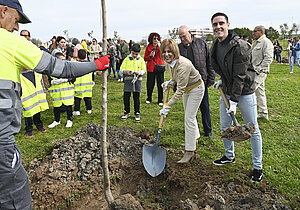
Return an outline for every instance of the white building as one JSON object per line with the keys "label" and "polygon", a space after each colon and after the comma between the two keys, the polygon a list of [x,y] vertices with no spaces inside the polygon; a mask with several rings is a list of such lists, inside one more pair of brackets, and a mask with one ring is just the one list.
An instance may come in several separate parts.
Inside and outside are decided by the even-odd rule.
{"label": "white building", "polygon": [[209,34],[213,35],[213,33],[212,29],[208,28],[201,28],[203,29],[199,28],[201,29],[190,29],[192,35],[197,38],[203,38],[207,35]]}

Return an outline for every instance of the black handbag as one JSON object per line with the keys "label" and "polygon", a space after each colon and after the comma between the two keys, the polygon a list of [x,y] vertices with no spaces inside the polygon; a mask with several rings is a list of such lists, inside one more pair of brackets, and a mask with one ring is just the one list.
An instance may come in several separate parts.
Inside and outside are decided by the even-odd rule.
{"label": "black handbag", "polygon": [[165,70],[165,65],[155,65],[155,68],[156,72],[161,73],[163,73]]}

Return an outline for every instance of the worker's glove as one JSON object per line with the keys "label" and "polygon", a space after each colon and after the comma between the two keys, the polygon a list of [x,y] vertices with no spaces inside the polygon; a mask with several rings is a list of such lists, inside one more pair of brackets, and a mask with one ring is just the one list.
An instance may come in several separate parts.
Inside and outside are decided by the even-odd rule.
{"label": "worker's glove", "polygon": [[222,86],[222,80],[217,80],[219,81],[215,82],[213,86],[215,89],[219,89],[219,86]]}
{"label": "worker's glove", "polygon": [[237,104],[238,103],[230,100],[229,101],[230,107],[228,110],[226,107],[226,112],[229,116],[232,111],[235,115],[236,112]]}
{"label": "worker's glove", "polygon": [[168,85],[173,87],[171,88],[174,88],[175,84],[175,81],[174,80],[170,80],[168,81],[167,81],[161,84],[162,87],[164,91],[164,93],[167,89]]}
{"label": "worker's glove", "polygon": [[164,115],[164,117],[165,119],[168,113],[171,108],[172,107],[167,104],[164,104],[162,109],[160,111],[160,115]]}
{"label": "worker's glove", "polygon": [[51,85],[56,85],[66,82],[68,82],[68,79],[62,78],[58,79],[60,78],[53,78],[55,79],[51,80]]}
{"label": "worker's glove", "polygon": [[97,70],[100,71],[102,71],[108,68],[109,68],[110,61],[109,58],[111,56],[107,55],[102,57],[101,57],[94,61],[92,62],[95,62],[97,66]]}

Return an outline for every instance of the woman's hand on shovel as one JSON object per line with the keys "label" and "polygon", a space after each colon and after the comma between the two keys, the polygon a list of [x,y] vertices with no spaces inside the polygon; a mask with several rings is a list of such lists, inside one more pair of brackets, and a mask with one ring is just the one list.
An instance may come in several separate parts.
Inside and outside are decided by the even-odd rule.
{"label": "woman's hand on shovel", "polygon": [[160,110],[160,115],[164,115],[164,117],[165,119],[168,113],[171,108],[172,107],[166,104],[164,104],[163,107],[164,108]]}

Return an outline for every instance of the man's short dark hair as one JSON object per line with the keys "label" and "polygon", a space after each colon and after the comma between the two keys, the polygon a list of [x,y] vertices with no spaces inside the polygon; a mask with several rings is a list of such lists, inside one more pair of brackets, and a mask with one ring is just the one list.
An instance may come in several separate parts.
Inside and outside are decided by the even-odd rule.
{"label": "man's short dark hair", "polygon": [[62,56],[64,56],[65,57],[63,53],[59,52],[56,52],[55,55],[56,58],[58,58]]}
{"label": "man's short dark hair", "polygon": [[24,29],[20,31],[20,35],[22,32],[27,32],[29,37],[31,37],[31,35],[29,31],[25,29]]}
{"label": "man's short dark hair", "polygon": [[131,51],[138,52],[142,51],[141,50],[141,48],[139,44],[138,43],[134,43],[136,44],[133,44],[132,48],[131,46]]}
{"label": "man's short dark hair", "polygon": [[225,17],[225,18],[228,24],[228,21],[229,23],[228,17],[225,13],[219,12],[215,13],[211,18],[211,23],[212,23],[214,18],[218,16],[222,16]]}
{"label": "man's short dark hair", "polygon": [[81,59],[85,59],[86,57],[86,51],[84,49],[80,49],[78,52],[78,58]]}

